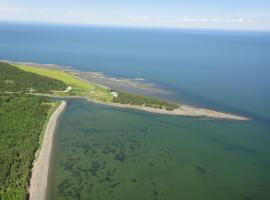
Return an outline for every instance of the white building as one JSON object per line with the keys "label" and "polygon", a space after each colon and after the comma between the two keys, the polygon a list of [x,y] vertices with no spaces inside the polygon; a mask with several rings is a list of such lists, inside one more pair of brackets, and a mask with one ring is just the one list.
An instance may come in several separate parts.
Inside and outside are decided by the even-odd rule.
{"label": "white building", "polygon": [[69,86],[63,91],[65,92],[69,92],[73,89],[71,88],[73,87]]}
{"label": "white building", "polygon": [[116,92],[111,92],[111,94],[112,96],[117,98],[118,97],[118,93]]}

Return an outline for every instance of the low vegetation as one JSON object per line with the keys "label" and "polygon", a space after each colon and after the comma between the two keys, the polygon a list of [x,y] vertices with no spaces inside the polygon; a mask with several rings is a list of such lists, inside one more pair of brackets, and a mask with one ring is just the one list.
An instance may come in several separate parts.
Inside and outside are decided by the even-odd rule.
{"label": "low vegetation", "polygon": [[148,97],[122,92],[119,93],[118,97],[113,97],[110,90],[101,87],[92,83],[86,82],[78,78],[74,75],[68,72],[59,70],[54,68],[47,68],[30,66],[22,65],[15,65],[20,69],[25,71],[34,73],[48,77],[63,81],[68,85],[72,87],[71,91],[67,93],[60,91],[54,91],[54,94],[60,96],[81,96],[90,98],[96,100],[106,102],[119,103],[123,104],[138,105],[155,108],[164,109],[171,111],[175,109],[179,108],[179,105],[172,103]]}
{"label": "low vegetation", "polygon": [[117,103],[126,104],[143,106],[148,107],[156,108],[161,109],[165,109],[169,111],[173,111],[175,109],[179,108],[179,105],[172,103],[167,102],[165,101],[159,100],[152,98],[139,95],[132,94],[124,92],[119,92],[118,95],[118,97],[114,97],[112,101],[112,102]]}
{"label": "low vegetation", "polygon": [[62,81],[67,85],[72,87],[72,90],[69,92],[63,92],[63,90],[52,92],[56,95],[61,96],[80,96],[87,97],[100,101],[107,102],[111,102],[112,98],[112,95],[108,91],[107,89],[80,79],[74,75],[70,73],[65,71],[52,68],[37,67],[33,66],[19,65],[15,65],[15,66],[22,70],[40,75]]}

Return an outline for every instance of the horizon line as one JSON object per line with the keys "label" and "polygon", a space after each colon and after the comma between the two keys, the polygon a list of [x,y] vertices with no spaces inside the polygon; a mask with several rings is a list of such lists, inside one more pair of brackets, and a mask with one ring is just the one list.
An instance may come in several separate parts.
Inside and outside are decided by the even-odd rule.
{"label": "horizon line", "polygon": [[270,29],[243,29],[223,28],[214,28],[200,27],[196,28],[190,27],[186,27],[166,26],[157,26],[153,25],[149,26],[145,25],[135,25],[115,24],[106,24],[86,23],[80,23],[64,22],[60,22],[40,21],[33,21],[13,20],[1,20],[0,18],[0,23],[14,24],[37,25],[47,25],[58,26],[56,25],[63,26],[68,26],[89,27],[99,27],[104,28],[108,27],[115,28],[121,28],[142,29],[152,29],[173,30],[180,30],[201,31],[214,31],[235,32],[245,32],[266,33],[270,33]]}

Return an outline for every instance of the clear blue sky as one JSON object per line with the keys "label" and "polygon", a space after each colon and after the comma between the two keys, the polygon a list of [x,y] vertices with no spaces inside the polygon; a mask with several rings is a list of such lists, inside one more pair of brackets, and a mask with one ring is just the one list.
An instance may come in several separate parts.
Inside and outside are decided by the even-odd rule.
{"label": "clear blue sky", "polygon": [[136,0],[132,1],[128,0],[61,0],[0,0],[0,20],[5,21],[21,21],[40,22],[63,23],[97,24],[106,25],[152,26],[165,27],[194,28],[207,28],[230,29],[268,30],[270,30],[270,0],[178,0]]}

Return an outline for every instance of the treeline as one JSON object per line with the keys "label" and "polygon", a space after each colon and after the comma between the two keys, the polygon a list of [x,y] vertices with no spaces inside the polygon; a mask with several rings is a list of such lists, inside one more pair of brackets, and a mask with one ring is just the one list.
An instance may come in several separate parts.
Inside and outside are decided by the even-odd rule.
{"label": "treeline", "polygon": [[53,90],[63,90],[66,86],[63,82],[26,72],[22,71],[11,65],[0,62],[0,200],[7,200],[28,199],[27,189],[30,181],[30,174],[36,150],[39,148],[40,137],[46,121],[48,117],[48,112],[51,107],[48,103],[48,99],[44,97],[40,97],[27,94],[24,91],[28,92],[31,88],[40,93],[49,93]]}
{"label": "treeline", "polygon": [[172,111],[175,109],[179,108],[179,105],[172,103],[156,99],[139,95],[123,92],[118,92],[118,97],[114,97],[112,101],[112,102],[117,103],[135,105],[137,105],[149,107],[161,109],[165,109],[171,111]]}
{"label": "treeline", "polygon": [[47,118],[47,113],[50,107],[48,104],[44,104],[47,100],[43,97],[33,96],[21,94],[2,94],[0,97],[0,199],[27,199],[27,189],[30,178],[30,173],[35,153],[39,146],[39,138],[45,122]]}
{"label": "treeline", "polygon": [[67,86],[64,82],[46,77],[23,71],[19,69],[18,68],[6,63],[0,62],[0,92],[22,92],[27,91],[27,92],[31,90],[40,93],[51,93],[52,90],[56,90],[60,91],[64,90]]}

